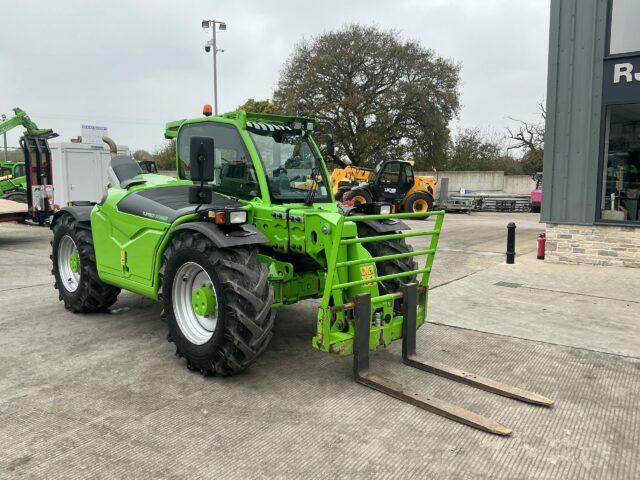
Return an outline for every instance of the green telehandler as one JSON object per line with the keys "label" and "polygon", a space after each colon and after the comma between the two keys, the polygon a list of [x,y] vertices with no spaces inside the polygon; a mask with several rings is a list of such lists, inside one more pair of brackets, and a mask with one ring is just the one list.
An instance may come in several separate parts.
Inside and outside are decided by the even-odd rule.
{"label": "green telehandler", "polygon": [[26,185],[25,166],[24,162],[0,162],[0,198],[15,201],[22,203],[27,203]]}
{"label": "green telehandler", "polygon": [[[369,353],[402,338],[405,364],[506,396],[541,405],[552,405],[548,398],[455,369],[426,361],[416,355],[416,329],[424,323],[427,309],[428,284],[444,216],[444,211],[392,214],[390,204],[373,203],[352,207],[339,206],[333,196],[326,165],[311,135],[317,120],[296,116],[284,116],[238,111],[220,115],[174,121],[166,124],[165,137],[176,140],[177,179],[143,171],[131,157],[113,156],[109,170],[110,183],[102,201],[95,205],[78,205],[62,209],[53,216],[52,262],[55,285],[66,308],[77,313],[101,312],[113,305],[122,288],[162,302],[168,327],[168,340],[175,343],[177,356],[185,358],[187,367],[203,374],[231,375],[245,370],[267,348],[274,325],[275,308],[312,298],[320,299],[313,347],[324,352],[353,355],[354,377],[358,382],[432,412],[495,434],[508,435],[512,430],[496,422],[446,402],[404,388],[401,384],[375,374],[368,367]],[[435,220],[429,229],[411,230],[401,219],[429,217]],[[419,237],[431,238],[427,247],[414,251],[404,240]],[[425,257],[424,267],[415,262],[418,256]],[[331,156],[334,142],[328,137],[328,149]]]}
{"label": "green telehandler", "polygon": [[[7,162],[0,162],[0,198],[15,201],[22,203],[28,203],[26,168],[24,162]],[[26,130],[24,138],[48,139],[56,135],[49,129],[40,129],[30,118],[25,111],[19,108],[13,108],[14,115],[10,118],[0,121],[0,135],[4,134],[13,129],[21,126]]]}

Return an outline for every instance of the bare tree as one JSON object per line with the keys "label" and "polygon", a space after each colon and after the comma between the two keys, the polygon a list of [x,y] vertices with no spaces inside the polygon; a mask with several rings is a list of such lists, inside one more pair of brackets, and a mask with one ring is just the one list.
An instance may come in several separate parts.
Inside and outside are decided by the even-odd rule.
{"label": "bare tree", "polygon": [[520,124],[517,129],[507,128],[507,138],[513,142],[508,148],[510,150],[519,150],[524,151],[522,162],[527,164],[527,169],[534,173],[542,170],[543,162],[546,112],[544,104],[541,101],[538,105],[540,113],[541,121],[537,122],[528,122],[510,117],[508,118]]}

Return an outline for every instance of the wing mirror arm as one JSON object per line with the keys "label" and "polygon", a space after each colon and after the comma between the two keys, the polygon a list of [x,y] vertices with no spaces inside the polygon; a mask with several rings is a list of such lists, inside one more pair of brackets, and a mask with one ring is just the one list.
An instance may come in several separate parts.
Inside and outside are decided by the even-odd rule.
{"label": "wing mirror arm", "polygon": [[335,152],[335,142],[332,134],[327,134],[326,139],[326,145],[327,157],[333,162],[339,165],[340,167],[345,168],[353,164],[348,158],[342,159],[337,156]]}

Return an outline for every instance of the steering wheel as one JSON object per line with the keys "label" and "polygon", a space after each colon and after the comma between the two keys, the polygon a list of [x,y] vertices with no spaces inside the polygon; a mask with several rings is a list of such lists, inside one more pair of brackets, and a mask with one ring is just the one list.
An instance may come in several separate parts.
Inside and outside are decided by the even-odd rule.
{"label": "steering wheel", "polygon": [[276,177],[278,177],[282,172],[286,176],[288,173],[287,169],[283,166],[281,166],[273,170],[273,176]]}

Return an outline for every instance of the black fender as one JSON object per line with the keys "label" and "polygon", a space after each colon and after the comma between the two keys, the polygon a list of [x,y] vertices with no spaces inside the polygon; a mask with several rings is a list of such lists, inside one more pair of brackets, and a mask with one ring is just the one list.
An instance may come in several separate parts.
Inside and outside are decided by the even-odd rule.
{"label": "black fender", "polygon": [[57,220],[67,213],[74,217],[75,220],[80,223],[90,223],[90,215],[94,205],[76,205],[74,206],[69,206],[65,207],[55,212],[51,221],[51,227],[52,229]]}
{"label": "black fender", "polygon": [[404,230],[410,230],[410,227],[404,222],[398,219],[388,219],[384,220],[368,220],[360,221],[359,223],[365,224],[377,232],[382,234],[389,233],[393,233]]}
{"label": "black fender", "polygon": [[[405,230],[410,230],[410,227],[404,222],[398,219],[387,219],[385,220],[366,220],[359,222],[365,224],[378,233],[384,234],[387,233],[393,233]],[[351,214],[358,214],[354,211],[356,207],[338,204],[338,208],[342,214],[348,218]]]}
{"label": "black fender", "polygon": [[240,225],[232,227],[221,227],[212,222],[197,221],[184,223],[170,229],[170,234],[182,231],[192,231],[197,232],[203,235],[213,242],[216,247],[221,248],[226,248],[238,246],[261,244],[267,244],[268,240],[266,236],[259,231],[254,225],[248,224]]}

